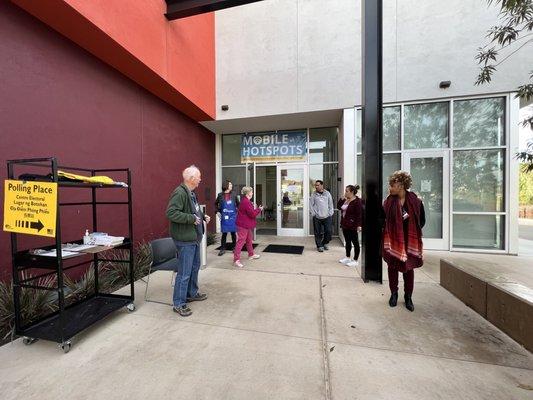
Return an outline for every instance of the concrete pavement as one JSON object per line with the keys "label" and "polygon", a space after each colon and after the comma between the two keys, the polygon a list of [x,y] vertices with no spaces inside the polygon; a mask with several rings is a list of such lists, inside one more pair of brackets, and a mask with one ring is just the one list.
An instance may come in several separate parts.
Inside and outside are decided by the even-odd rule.
{"label": "concrete pavement", "polygon": [[519,219],[519,255],[533,257],[533,219]]}
{"label": "concrete pavement", "polygon": [[[231,253],[218,258],[213,245],[208,248],[209,266],[200,272],[201,289],[209,293],[209,300],[190,304],[194,314],[188,318],[178,317],[169,306],[143,302],[144,282],[137,282],[137,312],[120,311],[76,337],[68,354],[61,353],[54,343],[40,341],[25,347],[20,339],[0,348],[0,388],[3,399],[107,398],[114,399],[488,399],[533,399],[533,356],[439,285],[437,263],[442,253],[428,251],[426,266],[415,273],[414,314],[405,309],[401,296],[397,309],[388,308],[388,286],[362,282],[356,269],[343,266],[336,261],[344,255],[340,243],[335,243],[330,251],[317,254],[311,238],[284,238],[263,236],[258,239],[260,260],[246,262],[243,271],[232,267]],[[171,301],[170,273],[153,273],[150,283],[151,297],[163,301]],[[302,256],[261,253],[268,243],[306,244]]]}

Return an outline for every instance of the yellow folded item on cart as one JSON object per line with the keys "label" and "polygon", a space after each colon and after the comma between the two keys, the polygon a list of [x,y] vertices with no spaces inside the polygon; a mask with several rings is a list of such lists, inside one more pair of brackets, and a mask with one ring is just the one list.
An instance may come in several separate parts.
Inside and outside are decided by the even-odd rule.
{"label": "yellow folded item on cart", "polygon": [[106,176],[85,176],[69,173],[62,171],[58,170],[58,176],[64,177],[70,179],[78,180],[84,182],[90,183],[113,184],[115,183],[112,179]]}

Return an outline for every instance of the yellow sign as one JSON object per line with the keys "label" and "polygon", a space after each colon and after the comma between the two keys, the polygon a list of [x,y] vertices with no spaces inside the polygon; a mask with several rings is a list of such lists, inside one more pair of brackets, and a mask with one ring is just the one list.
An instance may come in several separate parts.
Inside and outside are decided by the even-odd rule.
{"label": "yellow sign", "polygon": [[57,192],[58,188],[57,183],[35,182],[26,182],[15,180],[5,180],[4,201],[4,231],[51,237],[55,237],[56,229],[57,199]]}

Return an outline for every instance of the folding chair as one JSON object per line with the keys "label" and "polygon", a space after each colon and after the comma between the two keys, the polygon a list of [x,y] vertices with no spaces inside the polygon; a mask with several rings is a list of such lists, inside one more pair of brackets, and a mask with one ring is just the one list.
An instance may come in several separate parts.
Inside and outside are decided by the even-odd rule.
{"label": "folding chair", "polygon": [[[178,260],[176,251],[176,247],[172,238],[168,237],[154,240],[150,244],[152,252],[152,262],[150,265],[145,292],[145,301],[169,305],[174,305],[171,303],[166,303],[154,300],[148,300],[148,291],[150,276],[153,271],[170,271],[177,272],[178,268]],[[172,274],[171,286],[174,279],[174,274]]]}

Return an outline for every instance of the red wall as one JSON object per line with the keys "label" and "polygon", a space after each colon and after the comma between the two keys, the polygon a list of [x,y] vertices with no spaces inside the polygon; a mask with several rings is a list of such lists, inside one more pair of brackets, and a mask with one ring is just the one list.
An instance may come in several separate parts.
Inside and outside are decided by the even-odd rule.
{"label": "red wall", "polygon": [[166,5],[165,0],[10,0],[15,3],[88,51],[195,120],[210,120],[215,118],[215,22],[213,12],[175,21],[168,21],[164,16]]}
{"label": "red wall", "polygon": [[[208,204],[208,213],[213,214],[212,208],[215,179],[215,139],[213,134],[166,103],[14,5],[0,1],[0,130],[0,161],[4,166],[7,159],[55,156],[64,165],[92,168],[113,168],[130,167],[133,173],[134,237],[136,241],[169,235],[164,213],[169,195],[181,179],[181,169],[193,163],[202,170],[202,182],[198,191],[200,202]],[[72,207],[61,214],[65,241],[79,239],[85,228],[90,228],[90,214],[82,207]],[[100,230],[108,229],[110,233],[120,234],[126,223],[125,209],[109,209],[102,210]],[[7,278],[11,267],[9,234],[0,232],[0,278]],[[65,196],[81,198],[88,193],[67,192]],[[6,168],[0,166],[0,179],[6,179]],[[210,189],[209,199],[205,189]],[[116,196],[109,192],[104,196]],[[0,199],[3,206],[3,192]]]}

